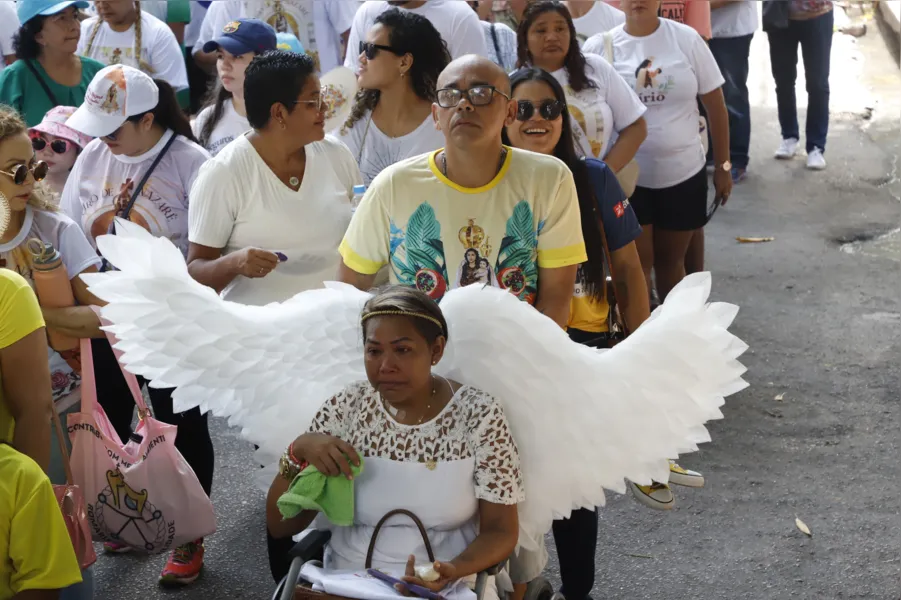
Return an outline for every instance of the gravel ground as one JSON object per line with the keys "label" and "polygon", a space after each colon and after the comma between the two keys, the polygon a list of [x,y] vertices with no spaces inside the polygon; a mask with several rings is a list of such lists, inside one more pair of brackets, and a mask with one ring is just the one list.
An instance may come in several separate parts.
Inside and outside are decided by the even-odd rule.
{"label": "gravel ground", "polygon": [[[873,29],[858,41],[837,34],[833,55],[833,112],[825,173],[806,172],[802,157],[785,163],[769,159],[779,139],[765,37],[755,39],[751,82],[754,124],[751,173],[707,230],[708,267],[714,274],[713,298],[739,304],[742,308],[733,330],[752,347],[744,358],[751,387],[728,401],[724,420],[711,425],[713,442],[681,462],[705,473],[709,484],[702,490],[677,489],[677,508],[666,514],[646,509],[627,496],[611,496],[602,513],[595,599],[889,599],[901,599],[901,517],[898,510],[899,464],[899,339],[901,312],[898,301],[900,248],[894,233],[901,219],[897,173],[901,77]],[[219,532],[208,540],[206,570],[194,587],[174,592],[158,589],[156,581],[163,557],[102,556],[96,565],[97,599],[157,599],[268,598],[272,591],[263,536],[262,496],[253,486],[250,448],[223,421],[214,419],[217,466],[214,499],[219,518]],[[737,244],[738,235],[776,237],[769,244]],[[797,516],[812,529],[812,537],[805,536],[794,525]],[[557,584],[556,564],[551,564],[547,575]]]}

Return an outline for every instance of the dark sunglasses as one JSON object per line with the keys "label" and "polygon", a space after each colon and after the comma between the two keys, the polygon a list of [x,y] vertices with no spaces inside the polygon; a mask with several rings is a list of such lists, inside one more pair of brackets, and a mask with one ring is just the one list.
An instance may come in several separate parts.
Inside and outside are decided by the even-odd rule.
{"label": "dark sunglasses", "polygon": [[388,51],[399,56],[403,54],[400,51],[390,46],[375,44],[370,42],[360,41],[359,44],[359,50],[358,54],[364,54],[367,60],[373,60],[378,54],[380,50]]}
{"label": "dark sunglasses", "polygon": [[[552,121],[558,118],[565,107],[565,103],[558,100],[543,100],[538,108],[539,115],[545,120]],[[516,119],[524,122],[529,120],[534,115],[536,108],[532,102],[527,100],[519,100]]]}
{"label": "dark sunglasses", "polygon": [[[49,144],[52,151],[57,154],[63,154],[67,152],[69,148],[69,141],[58,139]],[[32,140],[32,146],[35,151],[42,151],[47,146],[47,142],[44,138],[38,137],[34,137]]]}
{"label": "dark sunglasses", "polygon": [[30,167],[25,164],[16,165],[8,171],[4,171],[0,170],[0,173],[4,174],[11,178],[16,185],[22,185],[27,179],[29,172],[32,174],[36,182],[40,182],[47,176],[49,167],[44,161],[37,161]]}

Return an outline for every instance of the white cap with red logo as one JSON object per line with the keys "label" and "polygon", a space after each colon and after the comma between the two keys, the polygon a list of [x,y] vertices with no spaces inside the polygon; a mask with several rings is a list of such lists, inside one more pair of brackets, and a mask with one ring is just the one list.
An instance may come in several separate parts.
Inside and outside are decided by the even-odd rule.
{"label": "white cap with red logo", "polygon": [[114,132],[124,124],[127,118],[150,111],[158,105],[159,90],[153,79],[141,71],[132,67],[123,65],[110,65],[99,71],[93,79],[87,89],[84,102],[66,122],[68,127],[93,137],[103,137]]}

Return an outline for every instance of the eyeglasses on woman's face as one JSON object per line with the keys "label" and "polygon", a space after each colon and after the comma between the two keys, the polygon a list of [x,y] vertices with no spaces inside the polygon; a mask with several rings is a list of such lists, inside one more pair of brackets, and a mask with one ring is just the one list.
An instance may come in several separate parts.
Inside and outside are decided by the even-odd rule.
{"label": "eyeglasses on woman's face", "polygon": [[296,100],[292,102],[295,104],[306,104],[308,105],[317,112],[323,111],[324,100],[323,102],[323,94],[321,90],[320,93],[315,99],[309,100]]}
{"label": "eyeglasses on woman's face", "polygon": [[367,60],[374,60],[378,54],[380,50],[383,50],[398,54],[400,53],[394,48],[390,46],[372,43],[373,42],[359,41],[359,50],[358,54],[365,56]]}
{"label": "eyeglasses on woman's face", "polygon": [[[556,120],[561,114],[565,106],[564,102],[554,99],[546,99],[541,102],[537,108],[538,114],[544,119],[550,121]],[[527,121],[532,118],[536,111],[536,106],[532,101],[526,100],[518,100],[516,119],[523,122]]]}
{"label": "eyeglasses on woman's face", "polygon": [[36,182],[42,181],[47,175],[49,167],[44,161],[38,161],[29,166],[24,163],[12,166],[8,171],[0,170],[1,173],[11,178],[16,185],[21,185],[25,183],[30,172]]}
{"label": "eyeglasses on woman's face", "polygon": [[462,90],[457,88],[444,88],[437,91],[436,97],[438,105],[443,108],[453,108],[458,106],[465,96],[473,106],[485,106],[491,104],[495,94],[497,94],[510,101],[509,96],[495,87],[490,85],[477,85],[466,90]]}

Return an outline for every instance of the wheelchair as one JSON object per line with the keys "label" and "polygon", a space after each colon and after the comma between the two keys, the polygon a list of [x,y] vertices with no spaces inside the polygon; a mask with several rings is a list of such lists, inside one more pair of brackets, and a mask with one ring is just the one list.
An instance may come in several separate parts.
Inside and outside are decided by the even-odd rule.
{"label": "wheelchair", "polygon": [[[294,545],[289,554],[291,558],[290,568],[287,575],[281,580],[272,596],[272,600],[293,600],[296,588],[304,583],[300,577],[300,571],[304,564],[310,561],[323,559],[325,549],[331,537],[331,531],[313,530]],[[539,577],[530,583],[524,600],[551,600],[554,590],[550,583],[543,577]],[[497,574],[505,567],[503,563],[478,573],[474,590],[477,600],[483,600],[485,590],[489,577]]]}

